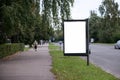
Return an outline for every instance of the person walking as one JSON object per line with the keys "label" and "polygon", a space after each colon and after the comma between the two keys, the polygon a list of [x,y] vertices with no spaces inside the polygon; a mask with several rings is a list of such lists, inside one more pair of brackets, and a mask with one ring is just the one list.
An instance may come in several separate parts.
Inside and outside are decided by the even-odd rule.
{"label": "person walking", "polygon": [[37,44],[38,44],[36,40],[34,42],[34,48],[36,52],[37,50]]}

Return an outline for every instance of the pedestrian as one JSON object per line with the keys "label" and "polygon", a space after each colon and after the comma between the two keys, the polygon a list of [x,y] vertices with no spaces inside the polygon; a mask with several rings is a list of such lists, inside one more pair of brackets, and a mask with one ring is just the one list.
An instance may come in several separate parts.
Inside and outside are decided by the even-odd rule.
{"label": "pedestrian", "polygon": [[60,46],[60,50],[62,50],[62,46],[60,45],[62,45],[62,41],[59,41]]}
{"label": "pedestrian", "polygon": [[35,39],[33,46],[34,44],[34,48],[36,52],[37,50],[37,41]]}

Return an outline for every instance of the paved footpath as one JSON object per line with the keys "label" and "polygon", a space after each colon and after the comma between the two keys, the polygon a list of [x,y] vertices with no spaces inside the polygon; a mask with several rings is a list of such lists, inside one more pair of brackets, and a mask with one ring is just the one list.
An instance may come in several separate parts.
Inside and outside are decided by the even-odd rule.
{"label": "paved footpath", "polygon": [[48,44],[46,44],[42,46],[38,46],[38,48],[36,52],[34,49],[30,49],[29,51],[19,53],[14,55],[9,58],[4,60],[0,60],[0,80],[55,80],[55,79],[54,75],[50,72],[52,61],[51,62],[51,57],[49,53],[48,46]]}

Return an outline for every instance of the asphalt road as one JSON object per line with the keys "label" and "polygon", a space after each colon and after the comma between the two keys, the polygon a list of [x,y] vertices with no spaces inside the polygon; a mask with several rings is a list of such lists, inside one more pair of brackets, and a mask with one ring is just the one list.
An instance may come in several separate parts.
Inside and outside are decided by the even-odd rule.
{"label": "asphalt road", "polygon": [[91,44],[90,46],[91,50],[90,61],[91,62],[96,65],[100,67],[104,70],[107,71],[107,72],[112,74],[119,78],[120,78],[120,50],[116,49],[114,49],[114,45],[102,44]]}

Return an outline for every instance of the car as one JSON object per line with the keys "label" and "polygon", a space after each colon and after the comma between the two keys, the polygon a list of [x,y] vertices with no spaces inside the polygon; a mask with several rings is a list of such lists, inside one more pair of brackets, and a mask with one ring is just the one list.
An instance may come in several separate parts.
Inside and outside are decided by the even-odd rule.
{"label": "car", "polygon": [[114,46],[115,49],[120,49],[120,40],[118,40]]}

